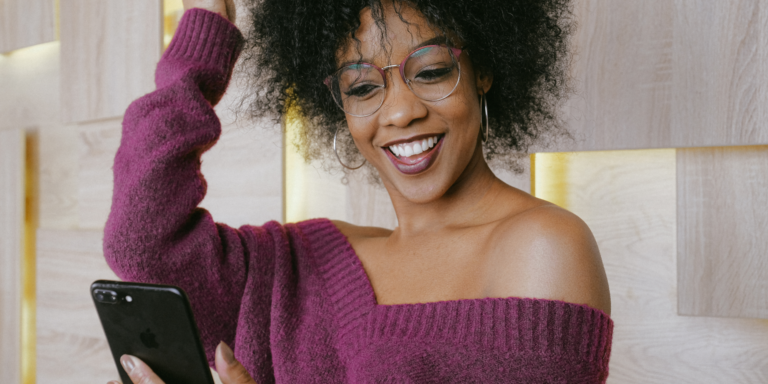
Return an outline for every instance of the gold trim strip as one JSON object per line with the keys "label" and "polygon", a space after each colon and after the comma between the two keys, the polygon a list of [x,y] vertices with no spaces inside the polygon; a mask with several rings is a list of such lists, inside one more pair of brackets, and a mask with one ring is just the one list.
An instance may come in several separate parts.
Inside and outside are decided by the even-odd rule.
{"label": "gold trim strip", "polygon": [[21,320],[21,378],[23,384],[34,384],[36,380],[36,231],[38,227],[38,162],[39,158],[38,152],[39,137],[37,131],[28,131],[25,136],[25,204],[23,240],[22,269],[22,297]]}

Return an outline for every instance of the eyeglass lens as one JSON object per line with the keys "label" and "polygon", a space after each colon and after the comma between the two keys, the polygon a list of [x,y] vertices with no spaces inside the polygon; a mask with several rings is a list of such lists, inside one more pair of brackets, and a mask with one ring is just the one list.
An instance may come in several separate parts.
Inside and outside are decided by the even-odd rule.
{"label": "eyeglass lens", "polygon": [[[449,48],[444,46],[427,46],[412,53],[406,60],[402,69],[406,84],[417,97],[429,101],[436,101],[446,97],[454,90],[459,80],[459,67],[458,62]],[[377,67],[367,63],[360,63],[348,65],[340,69],[331,79],[330,89],[336,102],[346,113],[356,116],[367,116],[376,112],[382,104],[385,97],[386,87],[386,81]]]}

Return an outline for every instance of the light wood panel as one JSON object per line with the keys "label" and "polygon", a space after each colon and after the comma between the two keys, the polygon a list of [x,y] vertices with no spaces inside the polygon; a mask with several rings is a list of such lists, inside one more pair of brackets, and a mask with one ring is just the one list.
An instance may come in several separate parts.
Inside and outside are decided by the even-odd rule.
{"label": "light wood panel", "polygon": [[746,317],[768,319],[768,239],[765,235],[768,228],[768,160],[768,146],[750,147],[708,148],[679,150],[677,159],[678,175],[677,211],[678,215],[678,309],[681,314],[707,316]]}
{"label": "light wood panel", "polygon": [[103,382],[117,378],[117,373],[105,338],[88,291],[90,284],[97,279],[118,279],[105,263],[102,252],[102,232],[77,230],[39,230],[38,238],[38,380],[42,382],[81,383],[85,377],[94,382]]}
{"label": "light wood panel", "polygon": [[531,193],[531,173],[530,175],[531,165],[530,156],[525,155],[516,159],[516,164],[514,167],[498,164],[490,164],[492,170],[497,177],[507,184],[528,193]]}
{"label": "light wood panel", "polygon": [[[237,117],[234,108],[240,94],[234,85],[216,109],[222,121],[223,135],[212,149],[203,155],[202,170],[208,184],[207,194],[201,205],[210,211],[216,220],[235,227],[246,224],[261,225],[269,220],[282,220],[282,160],[281,151],[282,141],[279,127],[266,126],[259,127]],[[113,185],[112,167],[115,155],[120,143],[122,120],[118,118],[78,126],[79,168],[77,185],[78,189],[78,215],[80,228],[104,228],[111,206]]]}
{"label": "light wood panel", "polygon": [[573,41],[576,54],[571,74],[575,80],[576,93],[566,104],[566,120],[575,140],[562,140],[549,150],[561,151],[768,144],[768,127],[763,123],[768,106],[768,80],[766,69],[768,13],[766,5],[758,0],[719,1],[659,0],[638,1],[628,0],[605,1],[595,0],[576,1],[575,15],[578,28]]}
{"label": "light wood panel", "polygon": [[550,172],[539,167],[539,153],[536,160],[537,195],[548,190],[556,195],[560,194],[548,183],[565,187],[564,204],[588,224],[597,239],[610,284],[612,304],[612,316],[615,326],[608,383],[763,383],[768,381],[768,321],[760,320],[677,316],[676,212],[676,150],[645,150],[636,151],[587,152],[560,155],[567,164],[553,168],[561,176],[548,179]]}
{"label": "light wood panel", "polygon": [[114,158],[120,143],[121,133],[121,119],[117,118],[78,126],[78,153],[79,151],[77,182],[78,212],[79,227],[95,229],[104,227],[111,207],[113,184],[113,177],[112,166],[114,162]]}
{"label": "light wood panel", "polygon": [[670,114],[670,89],[672,85],[673,67],[672,63],[674,2],[666,0],[647,0],[643,1],[625,0],[604,1],[596,0],[581,0],[575,2],[575,17],[577,28],[573,41],[575,54],[572,70],[576,94],[570,99],[566,106],[568,126],[574,137],[574,141],[566,140],[555,146],[558,151],[637,148],[669,146]]}
{"label": "light wood panel", "polygon": [[90,284],[97,279],[118,279],[105,263],[102,251],[102,232],[79,230],[39,230],[37,234],[37,382],[76,383],[89,382],[102,383],[119,378],[89,293]]}
{"label": "light wood panel", "polygon": [[0,131],[0,368],[0,383],[21,383],[21,340],[20,336],[21,322],[23,231],[24,227],[24,164],[25,152],[23,131],[9,129]]}
{"label": "light wood panel", "polygon": [[[39,230],[37,236],[37,320],[37,382],[47,382],[79,384],[85,382],[102,383],[119,378],[111,353],[89,293],[90,284],[97,279],[119,280],[105,263],[102,251],[103,231],[83,230]],[[212,371],[216,384],[221,383],[216,372]]]}
{"label": "light wood panel", "polygon": [[43,126],[38,129],[39,145],[38,151],[39,167],[37,171],[39,190],[39,226],[43,228],[71,229],[78,227],[78,132],[76,128],[57,125]]}
{"label": "light wood panel", "polygon": [[672,144],[676,147],[768,144],[768,127],[765,123],[768,109],[768,76],[766,58],[768,51],[768,4],[759,0],[717,1],[699,1],[677,0],[675,4],[675,37],[673,47],[674,78],[673,85]]}
{"label": "light wood panel", "polygon": [[238,114],[241,98],[248,90],[243,88],[234,80],[230,85],[227,92],[215,109],[222,123],[222,135],[216,145],[202,156],[202,171],[208,183],[207,194],[201,205],[210,211],[216,220],[235,227],[247,224],[259,225],[272,220],[282,221],[283,213],[283,182],[282,135],[280,126],[265,122],[255,123],[244,118]]}
{"label": "light wood panel", "polygon": [[346,199],[346,205],[343,220],[358,225],[379,227],[391,229],[395,228],[398,224],[397,218],[389,195],[384,187],[379,184],[372,184],[366,177],[348,177],[349,181],[347,185],[343,186]]}
{"label": "light wood panel", "polygon": [[4,53],[18,49],[48,42],[55,40],[55,19],[54,10],[55,4],[53,0],[2,0],[0,4],[0,53]]}
{"label": "light wood panel", "polygon": [[7,55],[0,55],[0,117],[0,129],[17,128],[45,125],[54,125],[59,123],[59,61],[60,46],[59,42],[55,42],[15,51]]}
{"label": "light wood panel", "polygon": [[62,72],[61,111],[64,122],[80,122],[121,116],[131,101],[154,89],[154,70],[160,57],[162,42],[162,15],[160,0],[105,1],[97,0],[61,0],[60,10],[61,28],[61,66]]}

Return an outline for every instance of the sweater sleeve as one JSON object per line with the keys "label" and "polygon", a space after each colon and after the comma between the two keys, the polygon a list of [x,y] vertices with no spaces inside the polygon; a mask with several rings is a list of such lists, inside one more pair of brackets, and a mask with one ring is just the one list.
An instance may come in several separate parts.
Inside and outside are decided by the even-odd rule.
{"label": "sweater sleeve", "polygon": [[222,340],[233,346],[240,304],[247,277],[249,246],[248,233],[215,223],[207,211],[197,207],[206,192],[206,183],[200,172],[200,156],[220,137],[221,125],[212,107],[225,91],[243,41],[242,35],[232,23],[217,14],[195,8],[184,14],[173,41],[159,62],[156,73],[156,90],[133,102],[124,115],[122,138],[114,163],[114,190],[111,210],[104,232],[104,254],[110,266],[122,280],[182,286],[190,298],[209,362],[213,363],[213,353],[218,342]]}

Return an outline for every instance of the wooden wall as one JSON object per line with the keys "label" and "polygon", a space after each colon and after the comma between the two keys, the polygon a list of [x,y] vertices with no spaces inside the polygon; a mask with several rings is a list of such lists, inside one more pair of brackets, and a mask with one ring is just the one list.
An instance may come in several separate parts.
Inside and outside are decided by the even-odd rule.
{"label": "wooden wall", "polygon": [[710,1],[700,0],[576,0],[575,11],[578,28],[573,41],[576,52],[572,73],[578,93],[566,105],[569,125],[576,140],[562,142],[553,150],[572,151],[768,144],[768,125],[764,124],[768,106],[768,59],[768,6],[759,0]]}
{"label": "wooden wall", "polygon": [[[101,250],[101,233],[109,211],[112,192],[112,164],[119,142],[123,111],[132,100],[154,89],[154,68],[161,52],[161,2],[157,0],[110,2],[95,0],[61,0],[61,42],[39,45],[0,56],[0,175],[3,200],[0,206],[0,264],[3,275],[0,302],[0,379],[3,383],[21,383],[19,321],[20,320],[21,248],[23,216],[24,131],[36,133],[38,199],[37,278],[37,381],[42,382],[82,382],[85,371],[89,381],[102,382],[118,377],[87,292],[92,280],[115,277],[104,262]],[[259,126],[236,117],[235,106],[243,94],[234,85],[216,109],[223,122],[223,135],[216,147],[204,155],[203,167],[209,186],[208,194],[203,203],[217,220],[232,225],[255,224],[282,219],[282,138],[279,127]],[[8,15],[0,6],[0,21]]]}
{"label": "wooden wall", "polygon": [[61,111],[63,120],[68,123],[110,118],[121,116],[131,101],[154,89],[154,68],[161,54],[162,40],[162,3],[158,0],[140,0],[109,2],[94,0],[61,0],[61,34],[62,50],[61,57],[62,79]]}
{"label": "wooden wall", "polygon": [[[578,28],[574,43],[577,53],[572,70],[578,93],[565,104],[565,118],[575,139],[558,142],[549,151],[611,151],[537,155],[533,165],[535,184],[530,185],[530,175],[495,169],[509,184],[564,205],[585,219],[598,239],[611,287],[616,328],[609,383],[768,383],[767,265],[765,255],[766,202],[768,154],[766,46],[767,6],[758,0],[719,2],[699,0],[574,0]],[[38,160],[38,308],[37,381],[82,382],[82,370],[73,369],[72,356],[87,356],[87,369],[95,381],[117,378],[86,293],[91,280],[111,277],[100,252],[101,231],[109,211],[112,189],[111,164],[119,142],[122,114],[130,101],[153,89],[154,66],[161,52],[162,13],[160,0],[113,2],[94,0],[60,0],[61,40],[0,55],[0,256],[3,277],[0,296],[0,380],[4,383],[19,383],[18,354],[19,285],[21,249],[20,217],[23,164],[14,165],[24,147],[12,144],[29,132],[36,131]],[[326,174],[322,168],[294,162],[277,126],[257,126],[236,116],[238,100],[248,91],[234,84],[216,110],[223,122],[223,137],[202,159],[209,187],[204,204],[219,222],[235,225],[326,216],[365,225],[396,226],[396,219],[384,190],[354,175],[343,185],[340,174]],[[45,1],[0,1],[0,50],[51,41],[56,34]],[[17,23],[33,13],[34,23]],[[632,151],[639,148],[686,148]],[[288,172],[283,175],[283,152]]]}
{"label": "wooden wall", "polygon": [[[612,304],[612,315],[615,325],[608,383],[763,383],[768,381],[768,320],[678,315],[677,251],[679,222],[676,215],[677,178],[677,157],[675,149],[536,154],[536,195],[559,202],[582,218],[592,230],[599,245],[609,282]],[[734,244],[729,241],[720,244]]]}
{"label": "wooden wall", "polygon": [[[51,108],[51,104],[58,105],[58,65],[59,43],[53,42],[26,48],[6,54],[0,55],[0,140],[2,163],[0,170],[0,198],[3,202],[0,208],[0,219],[3,223],[0,233],[0,266],[3,276],[0,303],[0,318],[4,319],[0,329],[0,379],[4,383],[19,383],[22,378],[34,373],[34,345],[22,347],[22,337],[34,337],[34,325],[21,321],[28,318],[31,312],[23,312],[25,308],[34,307],[34,303],[23,300],[25,287],[32,285],[23,273],[27,244],[21,245],[29,234],[24,229],[26,215],[25,196],[25,181],[34,182],[25,178],[26,136],[39,138],[41,131],[54,127],[58,124],[58,108]],[[39,212],[33,196],[28,196],[31,208]],[[29,153],[34,156],[34,147]],[[30,145],[37,141],[31,140]]]}
{"label": "wooden wall", "polygon": [[19,383],[21,379],[21,337],[19,332],[21,328],[22,286],[22,265],[24,214],[24,164],[25,152],[23,131],[15,129],[0,130],[0,364],[3,368],[0,372],[0,381],[4,383]]}
{"label": "wooden wall", "polygon": [[55,0],[5,0],[0,3],[0,53],[4,53],[19,49],[53,41],[56,37],[55,24]]}
{"label": "wooden wall", "polygon": [[86,377],[88,382],[103,383],[118,378],[113,361],[89,292],[90,283],[98,279],[117,279],[104,260],[101,244],[102,230],[68,230],[40,229],[38,233],[37,260],[37,301],[38,305],[37,320],[38,333],[37,378],[39,382],[82,383]]}
{"label": "wooden wall", "polygon": [[678,150],[677,160],[678,184],[678,226],[679,310],[681,314],[690,315],[756,318],[768,319],[768,239],[765,235],[768,228],[768,168],[768,146],[751,146],[745,147],[703,148]]}

